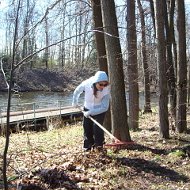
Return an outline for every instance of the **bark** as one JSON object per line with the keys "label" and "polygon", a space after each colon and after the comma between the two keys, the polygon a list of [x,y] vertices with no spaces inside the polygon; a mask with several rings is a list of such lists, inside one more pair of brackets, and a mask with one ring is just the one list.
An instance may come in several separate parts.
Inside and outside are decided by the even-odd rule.
{"label": "bark", "polygon": [[[45,35],[46,47],[50,46],[49,45],[49,34],[48,30],[49,32],[48,25],[48,18],[46,15],[45,22]],[[49,48],[47,48],[45,49],[44,60],[46,68],[47,70],[49,66],[49,64],[48,66],[49,54]]]}
{"label": "bark", "polygon": [[7,155],[9,146],[10,138],[10,112],[11,104],[12,86],[13,80],[14,68],[13,70],[16,54],[16,44],[18,32],[19,12],[21,7],[20,6],[21,1],[18,1],[17,9],[16,13],[15,24],[14,33],[13,46],[12,51],[13,49],[12,55],[12,59],[10,71],[10,78],[8,87],[8,94],[7,111],[7,119],[5,135],[6,137],[5,146],[3,156],[3,174],[4,190],[8,190],[7,173]]}
{"label": "bark", "polygon": [[128,52],[128,72],[129,92],[129,127],[133,129],[133,130],[137,130],[138,129],[139,115],[139,103],[138,74],[137,55],[137,39],[136,32],[135,13],[135,1],[133,0],[127,0],[127,32]]}
{"label": "bark", "polygon": [[186,49],[186,36],[185,17],[185,13],[184,0],[177,0],[177,20],[178,40],[178,55],[179,59],[178,60],[178,68],[177,91],[177,111],[176,116],[177,128],[179,133],[186,132],[187,130],[187,122],[186,118],[187,112],[187,105],[186,107],[187,101],[187,68]]}
{"label": "bark", "polygon": [[170,3],[169,18],[169,24],[170,34],[172,46],[173,52],[173,60],[174,64],[173,62],[174,68],[174,75],[177,76],[177,49],[175,37],[174,24],[174,19],[175,5],[175,1],[177,0],[171,0]]}
{"label": "bark", "polygon": [[[176,78],[175,80],[174,66],[172,52],[172,46],[171,33],[168,20],[168,16],[167,12],[168,12],[166,1],[164,4],[165,24],[166,38],[166,42],[167,60],[167,73],[168,87],[169,97],[170,111],[171,115],[175,120],[176,112],[176,82],[175,84]],[[172,19],[171,17],[170,19]]]}
{"label": "bark", "polygon": [[102,70],[108,72],[107,63],[106,55],[105,42],[103,30],[102,15],[101,11],[101,7],[100,0],[92,0],[93,19],[94,22],[95,38],[97,53],[97,59],[100,70]]}
{"label": "bark", "polygon": [[123,65],[120,42],[119,40],[119,36],[117,22],[114,0],[101,0],[102,11],[103,23],[105,33],[106,55],[107,53],[108,69],[111,86],[111,110],[112,126],[113,134],[114,136],[122,141],[131,141],[131,139],[128,126],[127,111],[124,80]]}
{"label": "bark", "polygon": [[159,76],[159,112],[160,132],[160,137],[163,138],[169,138],[169,130],[168,111],[168,96],[167,87],[166,68],[166,48],[164,30],[164,0],[158,0],[160,1],[155,1],[156,13],[156,20],[157,48],[158,57],[157,60]]}
{"label": "bark", "polygon": [[[93,0],[91,1],[93,13],[94,28],[95,34],[96,49],[97,51],[97,60],[99,67],[99,69],[108,73],[107,59],[106,56],[105,42],[103,30],[103,26],[102,17],[100,0]],[[107,130],[111,132],[111,115],[110,108],[106,114],[106,116],[104,122],[104,126]]]}
{"label": "bark", "polygon": [[147,57],[146,42],[146,36],[145,29],[146,29],[144,16],[144,12],[140,0],[137,0],[138,5],[140,14],[141,24],[141,28],[142,44],[142,60],[143,64],[144,78],[144,94],[145,98],[144,113],[147,113],[152,112],[151,107],[150,90],[150,84],[149,73],[149,69]]}
{"label": "bark", "polygon": [[150,4],[151,13],[153,24],[154,30],[155,35],[156,34],[156,30],[155,17],[154,4],[153,0],[149,0]]}

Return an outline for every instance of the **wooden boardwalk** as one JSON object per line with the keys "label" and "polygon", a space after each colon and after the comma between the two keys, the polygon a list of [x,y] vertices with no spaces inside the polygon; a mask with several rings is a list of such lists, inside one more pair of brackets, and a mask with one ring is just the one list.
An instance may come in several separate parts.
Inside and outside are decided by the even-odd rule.
{"label": "wooden boardwalk", "polygon": [[[68,107],[64,107],[58,108],[59,107],[51,108],[47,108],[32,110],[20,111],[10,112],[10,123],[13,124],[19,123],[22,122],[30,121],[47,119],[49,117],[61,116],[66,116],[79,114],[81,113],[78,108],[74,108],[71,106],[66,106]],[[1,111],[0,118],[0,125],[6,124],[7,120],[7,115],[4,111],[3,114]]]}

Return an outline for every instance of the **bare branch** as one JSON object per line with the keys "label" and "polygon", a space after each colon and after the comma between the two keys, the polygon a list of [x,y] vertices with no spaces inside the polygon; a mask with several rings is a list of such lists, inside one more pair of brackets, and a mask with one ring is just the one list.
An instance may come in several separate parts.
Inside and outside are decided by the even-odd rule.
{"label": "bare branch", "polygon": [[61,0],[57,0],[57,1],[52,4],[52,5],[47,8],[45,13],[43,17],[40,19],[42,20],[40,20],[31,28],[27,31],[26,35],[25,35],[21,38],[17,44],[17,48],[18,46],[23,39],[31,30],[35,29],[38,25],[42,23],[45,18],[46,18],[49,13],[49,11],[53,9]]}
{"label": "bare branch", "polygon": [[[19,66],[23,64],[24,64],[24,62],[31,58],[35,55],[48,48],[56,45],[60,43],[75,37],[78,36],[85,34],[85,32],[81,33],[77,35],[72,36],[62,40],[56,42],[51,44],[48,46],[44,47],[33,53],[29,55],[23,59],[18,63],[15,65],[14,66],[13,70],[14,70]],[[103,34],[116,38],[120,38],[117,36],[115,36],[109,33],[100,31],[98,30],[89,30],[88,33],[92,32],[96,32],[105,33]]]}
{"label": "bare branch", "polygon": [[1,58],[1,69],[0,70],[2,71],[5,82],[7,86],[7,88],[9,88],[9,84],[8,84],[6,75],[3,68],[3,58]]}

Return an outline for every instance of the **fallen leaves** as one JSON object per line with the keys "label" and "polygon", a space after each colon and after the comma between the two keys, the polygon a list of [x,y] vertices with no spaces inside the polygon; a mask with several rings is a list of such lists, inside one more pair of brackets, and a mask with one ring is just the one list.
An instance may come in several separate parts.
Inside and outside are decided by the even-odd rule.
{"label": "fallen leaves", "polygon": [[[116,151],[111,149],[106,149],[106,151],[98,151],[82,152],[82,138],[83,132],[81,126],[74,125],[74,126],[47,132],[31,133],[27,133],[27,139],[25,134],[12,134],[9,150],[9,159],[8,171],[10,190],[15,190],[20,188],[20,190],[58,190],[70,189],[93,190],[146,189],[172,189],[188,189],[190,185],[190,162],[188,154],[188,146],[181,147],[178,140],[174,138],[165,142],[159,141],[156,135],[158,131],[152,129],[150,125],[137,132],[131,132],[133,139],[136,143],[128,146],[124,149]],[[189,135],[185,136],[188,145]],[[2,183],[0,183],[0,188],[2,187]],[[29,144],[25,143],[30,140]],[[4,141],[1,137],[0,141]]]}

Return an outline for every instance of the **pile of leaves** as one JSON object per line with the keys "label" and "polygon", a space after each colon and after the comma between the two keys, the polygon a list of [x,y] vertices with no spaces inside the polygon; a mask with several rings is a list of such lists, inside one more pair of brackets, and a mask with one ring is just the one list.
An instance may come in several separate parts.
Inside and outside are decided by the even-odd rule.
{"label": "pile of leaves", "polygon": [[[142,115],[140,123],[140,128],[137,132],[130,131],[132,139],[135,143],[118,149],[109,147],[101,151],[97,150],[93,150],[89,152],[83,152],[82,147],[83,142],[82,135],[83,135],[82,124],[78,123],[49,131],[43,132],[25,132],[17,134],[11,134],[10,144],[8,158],[8,171],[7,173],[9,182],[10,190],[22,189],[23,190],[50,190],[59,189],[102,190],[107,189],[111,190],[144,189],[150,190],[153,189],[171,189],[188,190],[190,186],[190,134],[179,135],[174,131],[171,132],[171,138],[168,140],[159,139],[157,117],[156,115]],[[0,136],[0,147],[2,151],[6,139]],[[3,186],[2,178],[0,178],[0,190]],[[106,138],[107,143],[111,139]]]}

